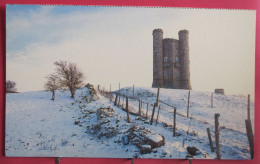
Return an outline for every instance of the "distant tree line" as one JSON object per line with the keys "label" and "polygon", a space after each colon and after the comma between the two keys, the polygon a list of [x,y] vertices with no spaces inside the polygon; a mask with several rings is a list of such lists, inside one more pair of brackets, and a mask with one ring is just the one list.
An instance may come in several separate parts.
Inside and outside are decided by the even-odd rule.
{"label": "distant tree line", "polygon": [[46,77],[47,80],[44,85],[45,89],[52,92],[52,100],[55,100],[55,91],[58,89],[64,89],[64,88],[69,90],[71,94],[71,98],[74,98],[76,90],[77,89],[81,88],[84,84],[84,81],[85,77],[83,73],[77,65],[78,64],[68,62],[66,61],[58,61],[53,64],[56,66],[55,72],[51,74]]}

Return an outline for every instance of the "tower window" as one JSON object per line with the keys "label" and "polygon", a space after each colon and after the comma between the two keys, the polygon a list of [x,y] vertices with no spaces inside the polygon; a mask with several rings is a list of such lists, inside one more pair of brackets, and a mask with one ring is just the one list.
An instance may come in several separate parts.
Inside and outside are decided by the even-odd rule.
{"label": "tower window", "polygon": [[168,57],[164,57],[164,63],[168,63]]}
{"label": "tower window", "polygon": [[179,63],[179,57],[176,57],[176,63]]}
{"label": "tower window", "polygon": [[180,73],[178,71],[177,73],[177,78],[181,77],[180,76]]}
{"label": "tower window", "polygon": [[167,78],[168,74],[168,73],[165,69],[164,71],[164,77]]}

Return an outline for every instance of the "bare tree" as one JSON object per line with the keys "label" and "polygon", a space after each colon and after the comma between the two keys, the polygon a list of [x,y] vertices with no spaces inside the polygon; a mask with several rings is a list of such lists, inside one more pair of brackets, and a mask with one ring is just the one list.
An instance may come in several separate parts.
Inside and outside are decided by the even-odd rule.
{"label": "bare tree", "polygon": [[16,92],[17,88],[16,90],[16,83],[14,81],[8,80],[6,82],[6,93],[12,93]]}
{"label": "bare tree", "polygon": [[85,78],[84,75],[79,68],[75,63],[71,63],[66,61],[58,61],[54,63],[56,66],[56,71],[60,78],[60,83],[62,87],[68,87],[71,93],[71,96],[73,99],[76,91],[76,89],[81,88],[84,84],[83,82]]}
{"label": "bare tree", "polygon": [[60,88],[59,81],[59,77],[55,74],[51,74],[45,78],[47,78],[47,79],[46,83],[44,85],[45,89],[51,91],[52,93],[52,100],[55,100],[55,90],[59,89]]}

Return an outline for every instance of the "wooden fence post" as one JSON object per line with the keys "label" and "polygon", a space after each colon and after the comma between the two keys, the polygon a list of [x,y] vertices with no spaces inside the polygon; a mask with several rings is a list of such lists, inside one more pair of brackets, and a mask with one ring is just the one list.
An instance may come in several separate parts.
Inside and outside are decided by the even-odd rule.
{"label": "wooden fence post", "polygon": [[126,97],[126,105],[127,117],[127,121],[130,122],[129,115],[128,101],[128,97]]}
{"label": "wooden fence post", "polygon": [[116,107],[117,104],[118,94],[116,94],[116,96],[114,104]]}
{"label": "wooden fence post", "polygon": [[141,101],[139,99],[139,113],[138,113],[140,117],[141,115]]}
{"label": "wooden fence post", "polygon": [[220,149],[219,136],[219,123],[218,119],[220,116],[220,114],[216,113],[215,116],[215,132],[216,146],[216,151],[217,159],[221,159]]}
{"label": "wooden fence post", "polygon": [[147,106],[146,115],[146,120],[148,117],[148,104],[147,102]]}
{"label": "wooden fence post", "polygon": [[209,141],[210,146],[211,150],[211,152],[214,152],[214,149],[212,140],[210,130],[208,127],[207,130]]}
{"label": "wooden fence post", "polygon": [[118,104],[117,104],[119,108],[120,106],[120,92],[119,95]]}
{"label": "wooden fence post", "polygon": [[189,117],[189,104],[190,94],[190,90],[188,93],[188,98],[187,111],[187,117]]}
{"label": "wooden fence post", "polygon": [[249,121],[250,119],[250,95],[248,95],[248,105],[247,110],[248,112],[247,111],[248,119]]}
{"label": "wooden fence post", "polygon": [[120,107],[120,88],[121,90],[120,85],[120,81],[119,83],[119,96],[118,107]]}
{"label": "wooden fence post", "polygon": [[156,122],[155,126],[156,125],[157,125],[159,117],[160,106],[159,105],[158,110]]}
{"label": "wooden fence post", "polygon": [[182,148],[184,148],[185,140],[185,138],[183,136]]}
{"label": "wooden fence post", "polygon": [[213,108],[213,92],[211,95],[211,108]]}
{"label": "wooden fence post", "polygon": [[123,96],[122,107],[123,109],[124,107],[124,98],[125,96],[123,94],[122,98]]}
{"label": "wooden fence post", "polygon": [[247,119],[249,120],[245,120],[246,129],[249,143],[251,158],[252,160],[254,157],[254,137],[252,127],[251,120]]}
{"label": "wooden fence post", "polygon": [[175,138],[176,134],[176,108],[174,108],[174,116],[173,129],[173,135]]}
{"label": "wooden fence post", "polygon": [[152,125],[153,121],[154,114],[156,105],[156,103],[154,103],[152,114],[151,118],[150,125]]}
{"label": "wooden fence post", "polygon": [[133,87],[133,99],[135,97],[134,88],[134,84]]}
{"label": "wooden fence post", "polygon": [[158,87],[157,96],[156,102],[156,106],[158,106],[159,97],[160,87]]}

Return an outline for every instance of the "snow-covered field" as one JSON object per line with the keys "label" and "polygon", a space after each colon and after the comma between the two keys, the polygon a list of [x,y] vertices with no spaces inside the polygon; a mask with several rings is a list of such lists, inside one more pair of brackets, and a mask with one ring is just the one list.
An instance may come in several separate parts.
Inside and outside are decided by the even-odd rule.
{"label": "snow-covered field", "polygon": [[[5,147],[7,156],[42,156],[65,157],[97,157],[120,158],[130,158],[134,157],[143,158],[186,158],[188,146],[195,146],[201,153],[193,157],[195,158],[212,159],[216,158],[215,152],[211,153],[206,130],[206,128],[210,128],[214,144],[215,144],[214,129],[214,114],[219,112],[221,155],[222,159],[250,159],[250,155],[245,126],[245,120],[247,117],[247,99],[234,96],[227,96],[214,94],[214,107],[211,109],[211,93],[205,92],[191,91],[190,98],[190,117],[186,118],[188,90],[161,89],[159,99],[177,108],[177,130],[178,136],[173,137],[173,109],[160,103],[160,111],[158,124],[149,125],[145,119],[130,114],[130,124],[126,119],[126,112],[116,106],[107,98],[97,93],[97,101],[86,101],[86,97],[90,97],[88,89],[85,87],[77,91],[75,99],[71,99],[68,91],[63,92],[57,91],[55,101],[50,100],[52,93],[44,91],[6,94],[6,143]],[[165,142],[163,146],[153,149],[151,153],[141,154],[138,148],[130,142],[126,144],[121,142],[127,130],[133,126],[140,127],[164,136]],[[157,89],[153,88],[135,88],[135,97],[144,101],[142,112],[146,113],[146,101],[150,104],[155,104]],[[96,129],[99,119],[96,113],[99,108],[108,108],[112,108],[114,112],[113,117],[107,118],[106,126]],[[133,107],[132,111],[138,111],[138,102],[129,99],[129,105]],[[119,92],[126,95],[132,96],[132,88],[124,88]],[[254,104],[251,100],[251,117],[252,123],[254,126]],[[108,131],[112,128],[113,135],[108,137],[102,136],[102,132]],[[151,116],[152,108],[149,104],[148,117]],[[157,117],[157,108],[156,110],[154,119]]]}

